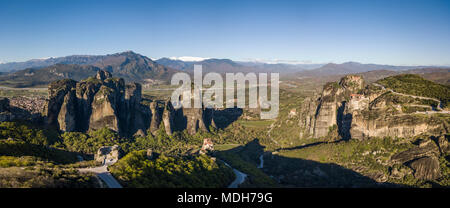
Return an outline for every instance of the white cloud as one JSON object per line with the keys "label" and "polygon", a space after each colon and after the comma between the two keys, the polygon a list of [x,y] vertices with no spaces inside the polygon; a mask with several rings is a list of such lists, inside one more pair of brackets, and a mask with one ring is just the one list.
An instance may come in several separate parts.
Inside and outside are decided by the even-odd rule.
{"label": "white cloud", "polygon": [[183,56],[181,57],[170,57],[169,59],[175,60],[186,61],[192,62],[197,61],[202,61],[207,59],[211,59],[210,58],[196,57],[187,56]]}
{"label": "white cloud", "polygon": [[45,60],[53,58],[54,57],[44,57],[42,58],[37,58],[32,60]]}

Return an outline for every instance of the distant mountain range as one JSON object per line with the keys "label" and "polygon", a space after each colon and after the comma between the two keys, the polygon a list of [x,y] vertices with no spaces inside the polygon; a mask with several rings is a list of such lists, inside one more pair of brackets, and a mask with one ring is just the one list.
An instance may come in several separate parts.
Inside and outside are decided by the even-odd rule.
{"label": "distant mountain range", "polygon": [[[340,64],[331,63],[327,64],[294,64],[249,62],[235,61],[228,59],[218,59],[214,58],[206,59],[190,59],[162,58],[154,61],[147,57],[130,51],[106,55],[75,55],[57,58],[39,59],[35,59],[24,62],[13,62],[0,64],[0,85],[4,85],[14,87],[23,87],[42,86],[56,80],[67,78],[78,80],[84,79],[95,74],[99,70],[106,70],[112,73],[116,76],[123,78],[127,81],[134,81],[144,83],[151,83],[164,81],[168,81],[175,72],[182,71],[192,73],[196,64],[202,65],[203,69],[203,73],[211,72],[224,73],[235,73],[240,72],[245,73],[254,72],[258,73],[271,72],[279,73],[283,76],[290,77],[310,77],[352,74],[384,70],[386,74],[393,74],[407,70],[418,70],[437,67],[417,66],[400,66],[369,64],[363,64],[355,62],[348,62]],[[439,71],[434,74],[434,78],[442,77],[441,83],[448,81],[446,72]],[[412,71],[412,73],[418,73],[421,71]]]}
{"label": "distant mountain range", "polygon": [[193,71],[194,65],[202,65],[203,71],[206,72],[228,73],[247,72],[268,72],[288,74],[289,73],[293,73],[310,69],[318,68],[324,64],[271,64],[259,62],[251,62],[233,61],[229,59],[218,59],[212,58],[199,61],[184,61],[177,59],[166,58],[162,58],[155,61],[158,63],[175,69],[186,71]]}
{"label": "distant mountain range", "polygon": [[316,76],[339,75],[352,74],[366,72],[377,70],[402,71],[411,69],[430,68],[434,68],[427,66],[397,66],[389,65],[367,64],[363,64],[356,62],[348,62],[340,64],[330,63],[318,68],[304,71],[297,73],[298,76]]}
{"label": "distant mountain range", "polygon": [[[66,78],[77,80],[84,79],[93,75],[100,69],[110,71],[116,76],[123,78],[127,81],[148,82],[152,82],[156,80],[169,80],[172,74],[178,71],[159,64],[146,57],[131,51],[101,56],[97,56],[77,55],[58,58],[52,58],[44,60],[33,60],[25,62],[9,63],[0,65],[3,67],[8,66],[11,73],[0,75],[0,84],[15,87],[27,87],[45,85],[53,81]],[[32,67],[24,69],[20,68],[25,66]]]}

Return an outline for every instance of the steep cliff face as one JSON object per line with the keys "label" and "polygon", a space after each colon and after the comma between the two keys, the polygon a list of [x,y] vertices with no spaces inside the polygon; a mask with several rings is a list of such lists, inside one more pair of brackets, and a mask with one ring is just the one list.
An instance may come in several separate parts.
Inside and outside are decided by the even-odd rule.
{"label": "steep cliff face", "polygon": [[390,160],[391,160],[392,164],[401,164],[405,165],[409,167],[413,170],[413,174],[415,178],[426,180],[431,180],[439,178],[442,175],[439,160],[439,158],[443,156],[448,155],[449,152],[448,137],[444,136],[434,137],[429,138],[421,139],[416,146],[405,151],[400,152],[392,156]]}
{"label": "steep cliff face", "polygon": [[306,99],[302,106],[302,111],[300,112],[301,120],[300,118],[301,136],[312,136],[318,138],[327,136],[335,131],[337,131],[343,121],[343,115],[347,99],[354,93],[362,89],[365,81],[359,76],[350,75],[343,78],[339,83],[333,82],[325,85],[321,95],[319,98],[312,98]]}
{"label": "steep cliff face", "polygon": [[100,129],[104,127],[107,127],[118,132],[120,128],[119,125],[118,99],[121,97],[118,98],[114,90],[114,89],[104,86],[102,86],[99,91],[95,94],[94,99],[91,106],[92,108],[92,113],[90,117],[89,124],[89,130],[95,130]]}
{"label": "steep cliff face", "polygon": [[141,129],[147,129],[145,119],[148,115],[143,116],[146,112],[140,104],[141,96],[141,89],[140,84],[134,83],[126,86],[123,79],[113,78],[109,72],[103,71],[99,71],[96,76],[82,81],[78,83],[72,80],[64,80],[55,82],[49,85],[49,99],[47,103],[47,120],[48,124],[57,126],[62,131],[83,131],[94,130],[107,127],[124,135],[132,134]]}
{"label": "steep cliff face", "polygon": [[[365,139],[373,137],[399,137],[404,138],[416,136],[425,133],[433,135],[438,135],[448,132],[449,113],[441,112],[430,112],[433,106],[427,106],[427,102],[418,98],[393,92],[377,84],[372,84],[364,87],[364,80],[358,76],[349,75],[342,78],[339,83],[329,83],[325,85],[322,94],[317,98],[312,98],[306,99],[302,105],[299,124],[301,137],[313,137],[317,138],[324,137],[334,138],[337,134],[339,138],[350,139]],[[422,111],[415,112],[416,109],[422,109]]]}
{"label": "steep cliff face", "polygon": [[[159,107],[158,103],[155,101],[150,104],[151,115],[150,130],[151,133],[155,133],[159,128],[159,126],[161,122],[161,110]],[[166,132],[169,134],[173,133],[172,132],[172,131]],[[168,112],[164,111],[165,114],[168,114]]]}
{"label": "steep cliff face", "polygon": [[114,78],[109,72],[103,71],[98,71],[97,76],[78,82],[71,80],[63,80],[55,82],[49,85],[49,98],[47,102],[47,123],[56,126],[62,131],[76,131],[85,132],[91,130],[95,130],[107,127],[123,135],[128,136],[138,133],[142,136],[148,129],[151,134],[155,134],[163,124],[167,134],[171,135],[174,131],[178,131],[186,129],[189,134],[194,134],[200,131],[208,131],[209,124],[214,124],[212,116],[205,118],[204,113],[206,109],[184,108],[176,110],[173,108],[169,100],[164,103],[156,101],[151,102],[149,106],[141,104],[142,98],[142,89],[141,85],[137,83],[125,84],[124,79]]}
{"label": "steep cliff face", "polygon": [[66,94],[68,94],[75,86],[76,88],[76,81],[67,79],[63,79],[65,80],[61,80],[51,83],[48,88],[49,99],[47,103],[46,111],[47,117],[47,122],[52,125],[58,125],[59,127],[59,121],[57,120],[66,120],[63,118],[58,119],[60,111],[65,99]]}
{"label": "steep cliff face", "polygon": [[173,131],[174,131],[174,120],[173,122],[174,116],[174,110],[172,105],[171,102],[167,101],[165,104],[165,106],[163,114],[163,119],[165,130],[168,135],[172,135]]}
{"label": "steep cliff face", "polygon": [[64,97],[64,100],[59,113],[58,116],[58,120],[59,128],[63,131],[75,131],[76,129],[76,112],[77,102],[75,92],[72,88]]}

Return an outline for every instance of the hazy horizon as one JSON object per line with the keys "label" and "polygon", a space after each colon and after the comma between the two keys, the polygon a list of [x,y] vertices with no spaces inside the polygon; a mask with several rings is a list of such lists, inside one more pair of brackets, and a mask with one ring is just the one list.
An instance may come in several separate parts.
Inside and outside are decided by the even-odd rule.
{"label": "hazy horizon", "polygon": [[[337,64],[341,64],[354,62],[355,63],[364,64],[387,65],[391,64],[379,63],[365,63],[357,61],[351,60],[340,62],[334,62],[330,61],[326,62],[314,62],[294,60],[289,60],[267,59],[249,59],[239,60],[231,59],[227,57],[195,57],[191,56],[169,57],[157,57],[159,58],[150,57],[144,54],[131,50],[127,50],[125,51],[121,51],[113,53],[101,54],[76,54],[66,55],[55,57],[33,58],[21,61],[1,62],[0,60],[0,64],[18,63],[23,62],[37,60],[45,60],[54,58],[58,58],[72,56],[95,56],[110,55],[130,51],[147,57],[154,61],[164,58],[167,58],[173,60],[177,60],[187,62],[199,62],[204,60],[213,59],[228,59],[239,63],[272,64],[300,65],[316,65]],[[450,64],[446,65],[441,65],[431,64],[429,65],[392,65],[395,66],[427,66],[446,67],[450,67]]]}

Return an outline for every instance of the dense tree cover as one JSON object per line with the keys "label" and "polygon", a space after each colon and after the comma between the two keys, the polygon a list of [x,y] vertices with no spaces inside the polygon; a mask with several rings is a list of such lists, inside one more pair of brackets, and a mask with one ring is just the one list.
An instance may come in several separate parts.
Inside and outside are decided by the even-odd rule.
{"label": "dense tree cover", "polygon": [[95,177],[93,173],[81,174],[74,169],[63,169],[56,167],[50,167],[36,166],[32,167],[23,169],[19,167],[0,168],[0,188],[95,188],[100,187],[99,181]]}
{"label": "dense tree cover", "polygon": [[169,136],[165,131],[162,123],[159,130],[152,135],[149,131],[146,137],[137,137],[130,145],[129,150],[137,150],[152,149],[154,152],[163,153],[167,155],[183,155],[192,153],[198,150],[202,146],[203,138],[213,136],[206,132],[199,132],[194,135],[189,135],[186,131],[176,132]]}
{"label": "dense tree cover", "polygon": [[154,188],[187,188],[198,187],[209,188],[225,187],[234,179],[234,175],[231,169],[209,157],[205,155],[198,156],[172,157],[161,155],[157,158],[151,160],[147,158],[146,151],[133,151],[120,160],[119,162],[110,167],[111,173],[127,187]]}
{"label": "dense tree cover", "polygon": [[59,141],[59,137],[58,133],[54,130],[45,129],[37,127],[27,123],[17,122],[0,122],[0,140],[6,140],[8,139],[16,141],[20,141],[32,144],[41,145],[46,145],[46,146],[54,144],[55,142]]}
{"label": "dense tree cover", "polygon": [[450,103],[450,86],[446,85],[442,85],[425,79],[418,75],[408,74],[402,74],[404,75],[399,75],[385,78],[377,82],[381,84],[388,88],[390,88],[397,92],[402,93],[420,96],[435,98],[439,100],[443,103],[444,107],[447,107]]}
{"label": "dense tree cover", "polygon": [[94,154],[100,147],[105,146],[111,146],[113,145],[127,143],[128,140],[120,137],[117,133],[105,127],[96,131],[92,131],[87,134],[79,132],[66,132],[61,135],[63,139],[63,146],[71,151],[79,152],[87,154]]}
{"label": "dense tree cover", "polygon": [[0,167],[12,167],[16,166],[19,167],[24,166],[28,166],[35,165],[37,161],[38,160],[34,157],[30,156],[17,157],[11,156],[0,156]]}
{"label": "dense tree cover", "polygon": [[12,156],[17,157],[28,156],[32,156],[40,159],[38,160],[50,161],[55,163],[60,164],[72,163],[77,161],[77,153],[75,153],[51,147],[33,144],[28,143],[20,141],[10,141],[0,140],[0,155],[5,156]]}
{"label": "dense tree cover", "polygon": [[[0,122],[0,156],[10,156],[2,158],[2,166],[12,166],[29,165],[33,162],[40,161],[47,161],[64,164],[77,161],[76,154],[56,147],[59,145],[61,140],[58,134],[55,130],[41,128],[28,123],[18,122]],[[29,156],[33,158],[25,160],[12,157],[22,157],[24,156]],[[7,158],[10,162],[6,162]]]}

